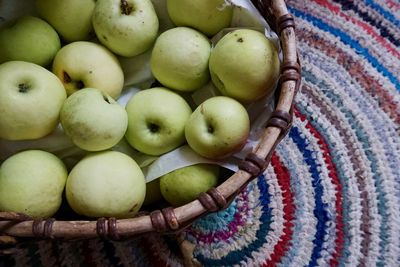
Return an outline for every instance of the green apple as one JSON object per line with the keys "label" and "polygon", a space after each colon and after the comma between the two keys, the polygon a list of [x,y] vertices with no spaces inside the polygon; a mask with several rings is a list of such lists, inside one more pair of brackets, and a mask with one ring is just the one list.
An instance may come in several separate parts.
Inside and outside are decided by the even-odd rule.
{"label": "green apple", "polygon": [[97,0],[93,15],[93,26],[97,36],[101,43],[107,47],[116,54],[127,57],[131,57],[142,53],[149,49],[153,44],[158,34],[159,22],[151,0]]}
{"label": "green apple", "polygon": [[149,205],[161,200],[162,198],[162,196],[160,188],[160,179],[156,179],[149,182],[147,182],[146,185],[146,192],[145,199],[143,205],[144,206]]}
{"label": "green apple", "polygon": [[128,122],[127,114],[124,108],[111,97],[105,93],[95,88],[85,88],[75,93],[66,99],[62,107],[60,114],[60,118],[62,126],[65,132],[79,148],[89,151],[99,151],[111,148],[119,142],[124,136]]}
{"label": "green apple", "polygon": [[242,102],[251,102],[261,98],[272,91],[276,82],[279,77],[280,63],[277,50],[273,42],[268,39],[260,32],[249,29],[241,29],[230,32],[218,41],[211,53],[209,65],[212,81],[221,92],[222,94],[236,99]]}
{"label": "green apple", "polygon": [[246,144],[250,129],[250,122],[248,114],[245,108],[237,101],[231,98],[224,96],[217,96],[208,99],[198,106],[192,114],[186,124],[185,129],[185,136],[189,145],[195,152],[204,157],[212,159],[219,159],[227,157],[240,150]]}
{"label": "green apple", "polygon": [[169,88],[181,91],[193,91],[202,87],[209,81],[210,77],[208,68],[209,56],[210,58],[211,45],[207,37],[201,33],[193,29],[185,27],[177,27],[166,31],[160,35],[157,39],[153,49],[150,62],[152,72],[155,77],[160,83]]}
{"label": "green apple", "polygon": [[71,43],[61,48],[54,58],[52,70],[63,83],[68,95],[87,87],[96,88],[108,94],[115,99],[118,98],[122,90],[124,81],[124,75],[118,59],[107,49],[101,45],[94,43],[83,41]]}
{"label": "green apple", "polygon": [[177,26],[186,26],[194,28],[209,36],[214,35],[224,28],[229,27],[232,19],[233,11],[233,7],[231,4],[227,4],[227,0],[167,0],[167,7],[170,18]]}
{"label": "green apple", "polygon": [[88,40],[93,30],[91,19],[95,5],[95,0],[36,0],[35,2],[37,10],[40,16],[50,23],[62,37],[65,41],[70,42],[82,40]]}
{"label": "green apple", "polygon": [[59,113],[63,103],[66,98],[66,94],[62,84],[56,76],[46,69],[36,64],[20,61],[10,61],[0,65],[0,137],[9,140],[14,140],[37,139],[45,136],[53,131],[57,125],[59,120]]}
{"label": "green apple", "polygon": [[205,192],[210,188],[215,186],[218,184],[219,170],[219,166],[210,164],[197,164],[178,169],[164,175],[160,179],[160,188],[162,195],[171,205],[176,206],[183,205],[197,198],[200,193]]}
{"label": "green apple", "polygon": [[133,216],[141,207],[145,197],[146,187],[143,173],[140,168],[134,160],[128,156],[120,152],[112,151],[104,151],[90,154],[81,160],[71,171],[68,177],[66,185],[66,194],[67,200],[70,206],[76,213],[90,217],[112,217],[123,218]]}
{"label": "green apple", "polygon": [[143,153],[157,156],[173,150],[185,142],[184,130],[185,124],[191,114],[192,110],[186,101],[179,95],[165,88],[158,87],[144,90],[137,93],[130,99],[126,106],[126,110],[128,114],[128,128],[125,136],[130,145],[134,148]]}
{"label": "green apple", "polygon": [[62,195],[68,175],[66,168],[61,160],[52,154],[41,150],[27,150],[13,155],[3,162],[0,168],[0,211],[10,211],[23,213],[35,218],[48,218],[55,214],[62,202]]}
{"label": "green apple", "polygon": [[1,30],[0,33],[0,63],[7,61],[25,61],[37,64],[42,66],[46,66],[50,65],[55,55],[61,46],[59,37],[57,33],[48,23],[41,19],[30,16],[26,16],[18,19],[10,26]]}

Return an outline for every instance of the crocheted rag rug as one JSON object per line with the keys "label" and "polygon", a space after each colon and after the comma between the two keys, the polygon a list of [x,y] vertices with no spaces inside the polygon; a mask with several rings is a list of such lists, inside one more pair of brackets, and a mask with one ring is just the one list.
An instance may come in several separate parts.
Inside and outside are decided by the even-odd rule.
{"label": "crocheted rag rug", "polygon": [[[278,147],[266,172],[247,187],[226,210],[208,216],[196,222],[186,231],[186,238],[195,244],[194,257],[205,266],[400,266],[400,30],[400,2],[395,0],[366,0],[362,1],[328,0],[301,1],[288,0],[289,11],[296,17],[299,51],[302,58],[302,88],[296,99],[293,128]],[[21,247],[15,255],[1,258],[0,266],[177,266],[184,264],[174,238],[152,234],[129,241],[117,242],[94,240],[71,243],[39,242]]]}

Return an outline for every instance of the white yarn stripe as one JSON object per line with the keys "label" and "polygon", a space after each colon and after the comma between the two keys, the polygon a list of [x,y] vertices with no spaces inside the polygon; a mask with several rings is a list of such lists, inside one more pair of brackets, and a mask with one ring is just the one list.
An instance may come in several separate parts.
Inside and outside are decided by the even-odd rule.
{"label": "white yarn stripe", "polygon": [[299,128],[300,131],[305,137],[308,142],[307,149],[313,151],[312,156],[315,160],[319,174],[320,180],[317,182],[322,185],[323,189],[322,196],[322,202],[327,206],[324,209],[330,217],[329,221],[325,222],[325,226],[326,230],[323,244],[322,245],[321,256],[317,262],[319,266],[327,266],[332,256],[335,251],[336,227],[336,192],[336,186],[333,184],[331,179],[321,151],[318,144],[318,141],[312,134],[304,125],[300,125]]}
{"label": "white yarn stripe", "polygon": [[[378,40],[371,36],[369,32],[365,30],[361,27],[339,15],[335,15],[334,20],[328,19],[332,17],[332,12],[328,8],[324,8],[322,5],[318,5],[318,9],[313,9],[310,13],[326,22],[329,21],[329,25],[335,28],[342,29],[346,29],[346,33],[354,39],[356,39],[360,44],[362,46],[368,49],[369,53],[373,56],[383,65],[394,73],[400,72],[400,67],[398,63],[398,57],[392,56],[390,50],[386,49],[382,45],[378,45]],[[346,10],[345,12],[341,11],[339,13],[345,14],[351,18],[359,21],[363,22],[363,20],[358,14],[351,10]],[[368,24],[375,34],[376,33],[379,37],[380,35],[379,29]],[[386,41],[386,44],[393,49],[396,50],[399,49],[390,42],[390,41]],[[340,8],[342,5],[330,1],[328,3]],[[295,5],[297,3],[295,0]]]}
{"label": "white yarn stripe", "polygon": [[[343,77],[349,79],[341,79],[339,83],[346,83],[346,86],[342,87],[331,87],[336,89],[335,91],[343,89],[347,92],[351,91],[352,93],[363,92],[366,100],[370,103],[375,103],[375,110],[380,113],[378,114],[380,120],[385,120],[385,125],[389,132],[391,132],[393,136],[396,136],[396,130],[390,117],[383,111],[379,107],[376,99],[371,96],[360,86],[356,80],[349,75],[347,73],[342,67],[338,66],[332,58],[328,57],[322,52],[318,50],[311,48],[304,44],[300,44],[301,50],[304,50],[303,55],[309,58],[310,65],[319,66],[314,68],[317,72],[320,66],[325,68],[327,80],[331,75],[328,73],[335,73],[338,75],[347,75]],[[352,106],[360,106],[355,97],[353,102],[353,98],[345,97],[346,101],[349,101]],[[395,145],[393,149],[400,151],[400,147],[399,142],[395,142],[391,137],[390,140],[391,144]],[[336,76],[335,79],[330,79],[331,82],[339,82]],[[355,86],[360,89],[357,91],[352,88]],[[370,129],[375,130],[374,125],[371,125]],[[370,121],[366,117],[363,121]],[[360,114],[363,115],[363,112],[360,112],[356,115]],[[325,62],[329,62],[329,64],[325,64]],[[396,95],[400,96],[400,94]]]}
{"label": "white yarn stripe", "polygon": [[[369,225],[371,234],[371,240],[370,249],[368,253],[369,255],[368,262],[371,261],[375,263],[379,254],[379,228],[381,221],[381,217],[378,212],[377,203],[377,195],[375,191],[374,185],[374,181],[371,175],[371,172],[363,172],[364,180],[367,192],[368,192],[368,197],[367,201],[369,204],[370,221]],[[339,116],[340,112],[339,110],[335,111],[335,106],[327,99],[322,95],[319,95],[320,102],[327,103],[331,108],[333,113]],[[354,166],[350,166],[351,163],[350,158],[347,163],[337,167],[344,169],[347,165],[352,171],[356,172],[358,170],[354,170]],[[353,136],[351,136],[354,149],[357,154],[361,151],[356,145],[356,138]],[[345,179],[349,179],[358,185],[357,179],[355,174],[345,177]],[[343,122],[342,126],[347,126],[345,130],[349,133],[354,133],[348,130],[350,126],[345,124],[344,118],[339,118]],[[320,112],[312,114],[321,114],[320,118],[315,118],[320,125],[320,120],[323,115]],[[309,101],[309,106],[312,106],[312,109],[317,108]],[[365,170],[367,167],[364,166],[360,169]],[[317,94],[319,90],[312,90]],[[361,221],[358,221],[359,225],[357,227],[361,226]],[[339,141],[340,140],[345,137],[340,137]],[[363,232],[360,232],[361,237]],[[365,162],[366,158],[362,160]],[[348,154],[351,155],[352,151]],[[319,69],[317,67],[316,71]],[[361,155],[357,155],[360,157]],[[361,212],[359,215],[361,216]]]}
{"label": "white yarn stripe", "polygon": [[[400,31],[398,31],[398,27],[396,27],[396,25],[391,23],[390,21],[386,19],[382,13],[370,7],[364,1],[360,1],[356,3],[358,7],[361,11],[363,11],[367,13],[377,21],[383,25],[394,37],[395,39],[399,40],[400,38]],[[396,12],[391,12],[394,13]]]}
{"label": "white yarn stripe", "polygon": [[268,186],[269,200],[270,198],[269,208],[273,210],[271,210],[271,219],[270,230],[265,238],[265,241],[262,247],[258,250],[252,252],[253,260],[248,260],[244,266],[261,266],[265,262],[270,259],[272,254],[274,250],[275,245],[279,242],[280,238],[283,234],[284,225],[285,219],[283,218],[284,214],[284,206],[283,202],[282,189],[278,183],[278,179],[274,171],[273,167],[269,165],[265,172],[265,179]]}
{"label": "white yarn stripe", "polygon": [[[255,185],[256,181],[252,181],[254,182],[250,182],[246,190],[246,192],[249,201],[245,202],[249,205],[245,216],[247,220],[244,226],[239,226],[238,232],[231,236],[228,242],[223,240],[219,240],[215,239],[212,243],[208,244],[201,241],[198,242],[199,247],[202,247],[200,252],[204,257],[212,259],[220,259],[227,255],[230,251],[234,251],[246,247],[250,244],[256,240],[255,233],[259,230],[260,224],[260,217],[262,214],[262,207],[259,203],[260,192],[257,186]],[[243,205],[240,203],[242,201],[239,195],[236,200],[236,205]]]}
{"label": "white yarn stripe", "polygon": [[[329,43],[333,44],[344,52],[352,58],[356,62],[363,62],[363,67],[365,71],[366,75],[374,78],[382,86],[383,90],[387,92],[393,99],[396,102],[400,102],[400,97],[394,84],[386,77],[375,68],[371,63],[366,61],[362,55],[356,53],[356,51],[348,45],[344,44],[339,38],[326,31],[321,30],[320,28],[316,27],[307,21],[297,16],[296,20],[299,29],[305,28],[304,29],[317,35],[322,39]],[[304,46],[313,44],[308,44],[308,40],[301,40],[298,44]],[[302,58],[304,55],[302,53]]]}
{"label": "white yarn stripe", "polygon": [[[343,173],[341,177],[342,186],[347,190],[344,205],[347,205],[347,215],[351,220],[346,222],[347,232],[346,238],[348,243],[344,250],[348,253],[348,257],[344,259],[346,264],[350,266],[356,266],[362,256],[361,250],[362,232],[360,228],[361,222],[361,200],[357,182],[356,179],[350,179],[351,177],[355,177],[355,170],[351,163],[350,158],[353,155],[347,149],[342,141],[342,137],[335,127],[328,119],[321,115],[316,122],[323,127],[326,133],[325,138],[333,147],[331,152],[336,156],[340,156],[339,161],[337,164]],[[305,108],[309,114],[321,114],[319,108],[311,104],[307,97],[301,93],[297,97],[297,103]],[[313,85],[303,81],[303,84],[313,87]]]}
{"label": "white yarn stripe", "polygon": [[[356,118],[363,117],[362,121],[368,124],[369,129],[378,135],[376,141],[380,143],[386,143],[394,152],[394,156],[385,154],[382,161],[385,165],[384,170],[391,170],[394,176],[400,176],[397,167],[400,163],[400,141],[394,139],[397,135],[395,126],[389,115],[380,108],[376,99],[366,92],[362,86],[352,77],[349,74],[342,66],[335,64],[333,59],[325,55],[325,53],[307,46],[301,45],[301,50],[310,60],[315,67],[316,70],[322,70],[326,73],[335,73],[336,75],[335,79],[329,79],[330,75],[325,75],[332,83],[336,83],[336,85],[331,87],[336,89],[334,91],[343,90],[347,100],[352,102],[351,106],[363,107],[369,110],[374,110],[374,113],[365,113],[363,109],[357,110]],[[391,161],[395,161],[395,165],[390,166],[386,164]],[[383,152],[386,150],[382,147],[378,150]],[[385,131],[384,131],[379,127],[384,127]],[[395,185],[398,189],[398,184]]]}
{"label": "white yarn stripe", "polygon": [[[382,182],[384,189],[383,193],[385,198],[384,202],[387,203],[387,209],[389,217],[390,232],[389,237],[391,239],[389,242],[394,245],[395,249],[390,252],[388,250],[389,255],[386,255],[385,259],[390,260],[396,257],[400,251],[398,249],[400,245],[397,237],[400,236],[400,229],[397,223],[393,223],[400,220],[398,200],[396,197],[396,185],[395,178],[390,171],[390,166],[388,166],[388,160],[385,160],[385,150],[381,142],[381,138],[375,134],[375,127],[369,123],[369,120],[364,113],[358,109],[358,103],[353,101],[353,98],[348,96],[346,92],[342,89],[343,87],[337,85],[337,80],[344,80],[337,77],[334,79],[326,75],[326,81],[332,88],[336,88],[336,91],[340,96],[346,107],[352,107],[352,111],[358,120],[358,122],[369,136],[371,148],[375,155],[378,163],[378,172],[381,176]],[[316,62],[314,61],[321,62],[322,59],[326,63],[329,59],[321,53],[314,51],[309,57],[315,57],[320,56],[309,61]],[[372,179],[365,180],[368,189],[372,191],[375,186],[376,181]],[[312,65],[315,73],[321,74],[322,69],[316,65]],[[368,162],[366,158],[364,162]]]}
{"label": "white yarn stripe", "polygon": [[[400,2],[397,0],[393,0],[387,1],[389,0],[386,0],[382,1],[373,1],[382,7],[384,9],[389,12],[396,18],[399,20],[400,20]],[[393,10],[397,11],[398,12],[393,12]]]}
{"label": "white yarn stripe", "polygon": [[[314,246],[313,240],[315,239],[317,220],[314,214],[315,205],[314,190],[311,182],[312,178],[308,166],[306,165],[302,154],[291,138],[285,138],[278,147],[277,151],[279,155],[282,155],[281,159],[283,163],[288,169],[290,171],[292,188],[294,196],[295,212],[292,245],[282,260],[281,264],[278,265],[282,267],[291,266],[295,267],[300,266],[305,266],[309,264]],[[296,119],[294,121],[294,126],[297,127],[306,123]]]}
{"label": "white yarn stripe", "polygon": [[[371,234],[371,240],[370,249],[368,253],[367,263],[374,265],[379,255],[379,230],[380,220],[376,220],[381,216],[377,216],[378,212],[377,203],[377,194],[375,188],[374,181],[370,174],[368,179],[364,179],[365,185],[367,187],[368,193],[369,213],[375,215],[370,217],[370,221],[371,220],[369,225]],[[325,60],[328,66],[331,59],[327,57],[322,58],[314,59],[311,60],[314,64],[315,60]],[[323,67],[316,65],[314,71],[319,74],[324,71]],[[322,102],[327,103],[328,101],[323,94],[324,92],[318,95]],[[315,50],[310,49],[308,52],[316,53],[312,56],[309,57],[318,56],[322,56]],[[330,85],[338,90],[342,86],[334,85]],[[314,90],[315,94],[317,94],[321,91],[317,90]],[[334,107],[334,105],[330,103],[329,107]],[[338,114],[339,112],[332,111],[332,113]],[[339,79],[335,79],[335,81],[342,80],[340,77]],[[330,84],[334,81],[332,80],[328,81]],[[346,97],[346,101],[350,101],[348,97]],[[345,166],[338,166],[339,168],[343,168]],[[355,176],[353,176],[355,181],[356,181]],[[335,72],[339,74],[339,71]],[[355,112],[354,108],[352,112]]]}

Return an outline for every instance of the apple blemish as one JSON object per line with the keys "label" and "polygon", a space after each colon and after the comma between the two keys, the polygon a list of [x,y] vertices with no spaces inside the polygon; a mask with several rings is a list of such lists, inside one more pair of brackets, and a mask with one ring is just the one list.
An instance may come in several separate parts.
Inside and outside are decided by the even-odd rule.
{"label": "apple blemish", "polygon": [[121,10],[121,14],[125,15],[129,15],[133,11],[133,7],[131,5],[130,6],[126,0],[121,0],[121,6],[120,4]]}

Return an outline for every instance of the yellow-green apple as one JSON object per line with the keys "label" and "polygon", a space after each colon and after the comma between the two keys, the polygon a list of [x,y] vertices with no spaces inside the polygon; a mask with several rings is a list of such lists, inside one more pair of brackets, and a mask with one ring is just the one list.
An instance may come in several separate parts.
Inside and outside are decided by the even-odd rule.
{"label": "yellow-green apple", "polygon": [[115,99],[119,96],[122,90],[124,79],[123,71],[117,58],[107,49],[101,45],[94,43],[83,41],[77,41],[69,44],[61,48],[56,55],[53,62],[53,66],[52,70],[63,83],[67,93],[69,95],[83,88],[87,87],[96,88],[108,94]]}
{"label": "yellow-green apple", "polygon": [[231,23],[233,12],[233,6],[225,0],[167,0],[167,8],[170,18],[178,26],[186,26],[194,28],[209,36],[214,35],[222,29],[228,27]]}
{"label": "yellow-green apple", "polygon": [[61,46],[59,37],[56,31],[45,21],[39,18],[31,16],[25,16],[18,19],[10,26],[1,30],[0,33],[0,63],[7,61],[24,61],[34,63],[42,66],[46,66],[50,65],[55,55]]}
{"label": "yellow-green apple", "polygon": [[209,40],[201,33],[193,29],[185,27],[176,27],[162,33],[157,39],[153,48],[150,62],[152,73],[158,81],[166,87],[180,91],[193,91],[202,87],[209,81],[210,77],[208,68],[208,64],[210,55],[211,47]]}
{"label": "yellow-green apple", "polygon": [[141,207],[145,197],[146,188],[143,172],[134,160],[128,156],[120,152],[112,151],[103,151],[90,154],[77,163],[71,171],[68,177],[66,185],[66,197],[70,206],[76,213],[90,217],[112,217],[123,218],[133,216]]}
{"label": "yellow-green apple", "polygon": [[178,169],[164,175],[160,179],[160,188],[162,196],[173,206],[178,206],[183,205],[197,198],[201,192],[206,192],[210,188],[218,184],[219,170],[219,166],[210,164],[197,164]]}
{"label": "yellow-green apple", "polygon": [[11,140],[20,140],[37,139],[45,136],[53,131],[57,125],[59,120],[59,113],[63,103],[66,98],[66,94],[62,84],[56,76],[46,69],[36,64],[20,61],[10,61],[0,65],[0,138]]}
{"label": "yellow-green apple", "polygon": [[124,108],[111,97],[107,94],[95,88],[84,88],[67,98],[62,107],[60,114],[60,118],[62,126],[65,132],[79,148],[89,151],[99,151],[111,148],[119,142],[124,136],[128,122],[127,114]]}
{"label": "yellow-green apple", "polygon": [[144,90],[137,93],[130,99],[126,106],[126,110],[128,114],[128,128],[125,136],[130,145],[139,151],[151,155],[160,155],[170,151],[181,145],[185,142],[184,130],[186,122],[191,114],[192,110],[186,101],[179,95],[165,88],[158,87]]}
{"label": "yellow-green apple", "polygon": [[250,102],[261,98],[273,90],[275,84],[279,76],[280,64],[277,48],[263,33],[249,29],[239,29],[230,32],[218,41],[211,53],[209,65],[212,81],[221,92],[222,94],[236,99],[242,102]]}
{"label": "yellow-green apple", "polygon": [[158,19],[151,0],[97,0],[93,15],[93,26],[97,36],[101,43],[107,47],[116,54],[127,57],[131,57],[142,53],[149,49],[153,44],[157,36],[159,25]]}
{"label": "yellow-green apple", "polygon": [[62,37],[65,41],[70,42],[82,40],[87,40],[90,38],[93,31],[92,22],[92,16],[95,5],[95,0],[36,0],[35,3],[39,15],[52,25]]}
{"label": "yellow-green apple", "polygon": [[10,211],[23,213],[35,218],[48,218],[55,214],[62,202],[62,195],[68,175],[66,168],[61,160],[51,153],[39,150],[27,150],[13,155],[3,162],[0,168],[0,211]]}
{"label": "yellow-green apple", "polygon": [[195,152],[204,157],[212,159],[221,159],[239,151],[245,144],[249,134],[250,128],[250,122],[248,114],[245,108],[237,101],[231,98],[224,96],[217,96],[208,99],[198,106],[192,114],[186,124],[185,129],[185,136],[189,145]]}

